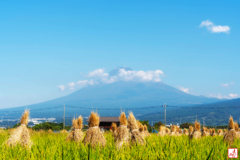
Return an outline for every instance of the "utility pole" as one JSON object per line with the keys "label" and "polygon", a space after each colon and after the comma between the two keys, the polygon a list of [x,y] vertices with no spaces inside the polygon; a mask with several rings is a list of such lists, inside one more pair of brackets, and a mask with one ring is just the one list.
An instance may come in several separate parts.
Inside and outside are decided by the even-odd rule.
{"label": "utility pole", "polygon": [[165,111],[165,127],[166,125],[166,107],[167,107],[166,103],[161,107],[164,107]]}
{"label": "utility pole", "polygon": [[63,129],[65,129],[65,104],[64,106],[64,110],[63,123]]}

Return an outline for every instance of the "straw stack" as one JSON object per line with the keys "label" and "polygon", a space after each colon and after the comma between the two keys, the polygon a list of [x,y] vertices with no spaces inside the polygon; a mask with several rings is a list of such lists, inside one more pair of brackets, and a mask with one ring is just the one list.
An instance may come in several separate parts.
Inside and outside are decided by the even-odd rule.
{"label": "straw stack", "polygon": [[182,132],[182,131],[177,125],[176,127],[176,136],[181,136]]}
{"label": "straw stack", "polygon": [[97,145],[104,146],[105,146],[106,142],[106,141],[99,127],[99,115],[98,117],[97,113],[92,112],[89,118],[89,128],[83,141],[85,145],[88,144],[89,144],[94,147]]}
{"label": "straw stack", "polygon": [[170,129],[169,128],[165,128],[166,130],[166,134],[170,134]]}
{"label": "straw stack", "polygon": [[160,136],[164,136],[166,134],[166,130],[165,126],[162,126],[162,124],[159,128],[158,136],[159,135]]}
{"label": "straw stack", "polygon": [[216,128],[212,128],[211,131],[211,136],[216,136],[215,129]]}
{"label": "straw stack", "polygon": [[224,136],[227,132],[227,129],[224,129],[223,132]]}
{"label": "straw stack", "polygon": [[128,121],[131,133],[131,142],[133,143],[142,145],[146,143],[145,142],[144,139],[140,133],[137,122],[132,112],[130,112],[128,117]]}
{"label": "straw stack", "polygon": [[194,131],[191,137],[191,138],[200,139],[201,137],[200,124],[200,122],[199,124],[196,120],[194,124]]}
{"label": "straw stack", "polygon": [[121,148],[123,144],[128,144],[129,142],[129,129],[127,128],[128,122],[126,116],[124,112],[122,112],[119,118],[120,122],[120,126],[118,127],[116,133],[117,131],[116,138],[116,145],[119,150]]}
{"label": "straw stack", "polygon": [[219,136],[223,136],[224,134],[223,135],[223,130],[222,129],[218,129],[218,134]]}
{"label": "straw stack", "polygon": [[[59,132],[62,134],[67,134],[69,132],[65,129],[64,129]],[[40,133],[44,131],[42,130],[40,130]]]}
{"label": "straw stack", "polygon": [[174,125],[171,126],[171,131],[170,135],[172,136],[176,136],[176,132],[175,134],[176,130],[176,126]]}
{"label": "straw stack", "polygon": [[148,131],[147,125],[144,125],[144,133],[145,137],[151,136],[151,135]]}
{"label": "straw stack", "polygon": [[83,132],[81,131],[82,127],[83,118],[80,116],[79,115],[78,119],[73,119],[72,122],[72,129],[68,135],[66,139],[68,141],[74,141],[78,143],[81,142],[82,138],[83,140]]}
{"label": "straw stack", "polygon": [[189,137],[191,137],[193,133],[193,127],[191,126],[189,126]]}
{"label": "straw stack", "polygon": [[48,133],[52,133],[54,132],[50,129],[49,128]]}
{"label": "straw stack", "polygon": [[237,122],[235,122],[234,125],[234,130],[235,128],[237,138],[240,138],[239,126]]}
{"label": "straw stack", "polygon": [[237,135],[236,134],[234,123],[233,118],[230,116],[228,128],[229,129],[225,135],[224,134],[224,138],[225,142],[227,142],[231,144],[233,143],[236,138]]}
{"label": "straw stack", "polygon": [[204,137],[205,136],[209,136],[211,134],[207,131],[209,130],[205,127],[203,127],[202,137],[203,136]]}
{"label": "straw stack", "polygon": [[20,120],[21,125],[15,130],[13,132],[10,137],[7,141],[6,143],[10,146],[16,146],[17,143],[19,143],[23,146],[27,146],[31,147],[32,143],[30,139],[30,137],[29,132],[27,127],[29,115],[29,111],[27,109],[22,116],[21,121]]}
{"label": "straw stack", "polygon": [[142,135],[142,136],[144,139],[146,135],[145,134],[144,127],[142,123],[138,121],[137,120],[139,130],[141,135]]}
{"label": "straw stack", "polygon": [[183,133],[183,134],[188,136],[189,135],[188,130],[189,129],[184,128]]}
{"label": "straw stack", "polygon": [[116,132],[117,128],[117,124],[113,122],[111,126],[112,132],[114,139],[115,142],[116,140],[117,133]]}

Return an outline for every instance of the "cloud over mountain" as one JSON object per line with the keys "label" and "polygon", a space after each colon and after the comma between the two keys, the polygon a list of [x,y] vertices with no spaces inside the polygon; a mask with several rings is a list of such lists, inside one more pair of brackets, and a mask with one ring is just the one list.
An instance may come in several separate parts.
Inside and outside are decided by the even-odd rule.
{"label": "cloud over mountain", "polygon": [[108,84],[113,83],[119,81],[126,81],[131,82],[129,81],[136,82],[160,82],[161,80],[161,75],[165,74],[161,70],[145,71],[139,70],[141,71],[135,71],[128,68],[120,67],[122,68],[116,68],[110,72],[108,73],[103,69],[97,69],[93,71],[90,71],[86,76],[87,80],[81,80],[76,83],[72,82],[68,83],[66,86],[62,85],[58,86],[61,90],[65,90],[66,88],[70,89],[74,89],[75,86],[85,87],[89,85],[93,85],[101,83],[105,83]]}

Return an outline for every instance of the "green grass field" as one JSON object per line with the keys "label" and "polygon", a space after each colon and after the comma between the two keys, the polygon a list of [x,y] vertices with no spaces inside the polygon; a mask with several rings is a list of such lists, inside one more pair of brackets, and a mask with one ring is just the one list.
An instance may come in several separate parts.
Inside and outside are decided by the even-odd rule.
{"label": "green grass field", "polygon": [[[199,140],[189,140],[188,136],[172,137],[168,136],[160,137],[155,134],[150,135],[152,136],[146,138],[146,145],[142,146],[138,146],[134,145],[130,146],[126,146],[119,150],[116,149],[113,137],[110,133],[103,133],[107,141],[107,145],[102,148],[99,147],[93,148],[86,146],[82,143],[78,144],[74,142],[66,142],[65,139],[68,134],[58,133],[49,133],[45,132],[41,133],[36,132],[30,135],[33,142],[31,149],[23,148],[25,147],[18,146],[11,148],[4,143],[10,135],[6,130],[4,133],[0,133],[0,159],[6,160],[15,159],[45,159],[49,160],[58,159],[120,159],[124,160],[127,159],[173,159],[173,160],[180,159],[184,160],[189,159],[193,160],[194,159],[227,159],[227,153],[228,145],[222,141],[223,137],[218,136],[212,137],[205,137]],[[240,140],[236,140],[231,147],[240,148]]]}

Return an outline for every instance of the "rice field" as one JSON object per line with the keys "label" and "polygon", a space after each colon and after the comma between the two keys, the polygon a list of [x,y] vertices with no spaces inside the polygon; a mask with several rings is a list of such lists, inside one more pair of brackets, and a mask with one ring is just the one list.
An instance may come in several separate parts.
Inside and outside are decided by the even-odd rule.
{"label": "rice field", "polygon": [[[31,149],[23,147],[19,145],[12,148],[8,146],[4,143],[9,137],[10,135],[9,131],[2,131],[0,134],[0,159],[6,160],[15,159],[45,159],[49,160],[58,159],[97,159],[101,160],[106,159],[120,159],[124,160],[133,159],[184,159],[182,160],[191,159],[227,159],[227,150],[229,147],[227,143],[223,142],[223,136],[214,136],[202,137],[200,140],[196,139],[190,140],[188,136],[184,135],[180,136],[170,136],[168,135],[161,137],[155,134],[151,134],[151,136],[145,138],[146,140],[146,145],[136,145],[124,146],[119,150],[117,150],[115,144],[114,139],[111,132],[105,132],[104,137],[106,138],[107,142],[105,147],[99,147],[93,148],[88,145],[84,146],[83,142],[77,143],[72,141],[68,142],[66,141],[67,133],[61,133],[35,132],[31,133],[31,140],[33,143]],[[231,147],[240,148],[240,140],[237,138]]]}

